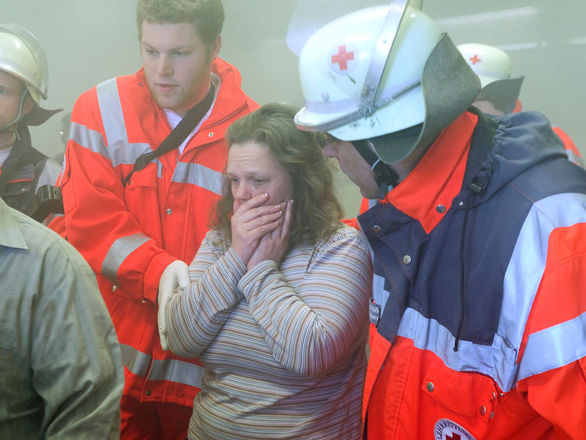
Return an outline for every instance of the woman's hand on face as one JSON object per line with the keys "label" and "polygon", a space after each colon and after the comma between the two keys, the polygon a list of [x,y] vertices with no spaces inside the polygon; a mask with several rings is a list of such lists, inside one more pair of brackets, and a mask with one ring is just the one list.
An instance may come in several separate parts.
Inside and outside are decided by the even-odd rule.
{"label": "woman's hand on face", "polygon": [[232,243],[232,248],[243,261],[247,263],[259,244],[259,239],[268,233],[272,232],[280,225],[283,212],[283,204],[261,206],[268,198],[268,193],[261,193],[244,202],[235,200],[233,207],[234,213],[231,219]]}
{"label": "woman's hand on face", "polygon": [[280,221],[277,227],[260,238],[258,245],[248,261],[247,267],[249,271],[260,262],[266,260],[273,260],[279,265],[286,253],[288,246],[288,241],[291,223],[293,207],[293,200],[289,200],[284,207],[285,211],[283,221]]}

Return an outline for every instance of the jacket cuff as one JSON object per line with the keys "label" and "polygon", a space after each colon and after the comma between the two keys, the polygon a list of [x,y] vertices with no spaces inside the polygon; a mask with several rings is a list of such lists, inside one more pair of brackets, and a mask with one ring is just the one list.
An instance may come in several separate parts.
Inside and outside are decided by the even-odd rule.
{"label": "jacket cuff", "polygon": [[156,304],[157,302],[159,282],[162,274],[169,264],[177,260],[177,258],[165,252],[161,252],[152,259],[144,275],[143,290],[143,295],[144,299]]}

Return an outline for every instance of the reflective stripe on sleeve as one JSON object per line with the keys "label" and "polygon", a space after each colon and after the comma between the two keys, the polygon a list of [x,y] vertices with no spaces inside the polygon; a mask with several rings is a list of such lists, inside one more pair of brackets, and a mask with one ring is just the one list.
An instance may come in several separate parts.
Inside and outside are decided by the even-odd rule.
{"label": "reflective stripe on sleeve", "polygon": [[[528,318],[546,266],[548,237],[554,229],[569,226],[586,221],[586,194],[567,193],[550,196],[535,203],[528,214],[520,232],[505,275],[503,299],[498,329],[491,346],[478,345],[466,340],[460,340],[458,353],[452,350],[455,339],[448,329],[435,320],[427,318],[415,310],[408,308],[401,319],[398,335],[412,340],[417,348],[431,351],[441,358],[448,367],[456,371],[478,372],[492,378],[504,392],[510,391],[519,379],[563,366],[585,355],[586,339],[584,332],[586,315],[559,324],[530,335],[522,360],[518,358]],[[544,346],[549,352],[545,353]]]}
{"label": "reflective stripe on sleeve", "polygon": [[122,361],[123,365],[134,374],[142,377],[146,376],[151,360],[151,356],[141,352],[128,345],[124,344],[120,344],[121,349]]}
{"label": "reflective stripe on sleeve", "polygon": [[571,320],[535,333],[529,336],[528,341],[523,357],[519,374],[519,380],[567,365],[586,356],[586,335],[584,331],[586,327],[586,312],[576,318]]}
{"label": "reflective stripe on sleeve", "polygon": [[102,135],[97,131],[89,129],[83,125],[72,122],[70,130],[70,138],[79,145],[103,156],[109,158]]}
{"label": "reflective stripe on sleeve", "polygon": [[198,365],[175,359],[152,360],[152,357],[126,344],[121,344],[122,358],[122,362],[125,367],[134,374],[138,376],[146,377],[148,373],[148,380],[154,380],[169,381],[199,388],[201,388],[201,380],[204,372],[204,368]]}
{"label": "reflective stripe on sleeve", "polygon": [[96,88],[99,105],[106,138],[107,149],[100,151],[95,150],[92,144],[79,143],[84,146],[109,158],[114,167],[121,164],[134,164],[137,158],[143,154],[152,151],[151,146],[147,143],[129,143],[124,117],[118,91],[116,79],[114,78],[99,84]]}
{"label": "reflective stripe on sleeve", "polygon": [[198,365],[174,359],[166,359],[162,360],[154,360],[147,380],[165,380],[201,388],[201,382],[204,370],[204,368]]}
{"label": "reflective stripe on sleeve", "polygon": [[566,149],[566,156],[567,154],[569,160],[575,164],[583,168],[584,168],[584,162],[582,157],[577,154],[573,151],[568,149]]}
{"label": "reflective stripe on sleeve", "polygon": [[107,253],[102,265],[102,275],[115,284],[119,284],[117,274],[119,268],[126,258],[140,246],[150,240],[150,238],[143,234],[139,233],[117,239],[111,246]]}
{"label": "reflective stripe on sleeve", "polygon": [[178,183],[186,183],[196,185],[216,194],[222,195],[223,177],[222,173],[196,163],[192,163],[178,162],[173,176],[172,181]]}
{"label": "reflective stripe on sleeve", "polygon": [[527,321],[545,269],[548,249],[548,238],[555,228],[568,227],[580,222],[586,222],[586,194],[565,193],[547,197],[535,203],[529,212],[521,229],[505,274],[504,285],[504,293],[499,324],[498,333],[506,336],[512,346],[518,349],[521,345]]}
{"label": "reflective stripe on sleeve", "polygon": [[45,163],[37,181],[35,192],[36,193],[40,187],[46,185],[50,185],[55,186],[62,170],[60,165],[52,159],[48,158]]}

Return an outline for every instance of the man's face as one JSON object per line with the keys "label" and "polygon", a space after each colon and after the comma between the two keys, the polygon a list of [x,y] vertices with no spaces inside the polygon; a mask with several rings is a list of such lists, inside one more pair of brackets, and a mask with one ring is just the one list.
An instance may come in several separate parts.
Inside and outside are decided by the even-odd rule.
{"label": "man's face", "polygon": [[354,183],[359,187],[362,196],[371,199],[379,197],[379,189],[375,179],[374,173],[368,164],[356,149],[350,142],[342,141],[329,137],[323,150],[324,155],[328,157],[334,158],[338,161],[340,168],[350,179]]}
{"label": "man's face", "polygon": [[10,74],[0,70],[0,129],[5,127],[8,124],[12,122],[17,115],[24,86],[20,80]]}
{"label": "man's face", "polygon": [[143,21],[142,28],[141,52],[147,84],[158,105],[183,115],[192,107],[204,98],[209,86],[211,62],[219,51],[220,45],[220,36],[216,41],[213,48],[206,47],[196,32],[195,27],[192,23],[160,24]]}
{"label": "man's face", "polygon": [[[8,130],[2,131],[14,122],[15,118],[18,116],[18,112],[22,95],[25,90],[24,83],[12,75],[4,71],[0,71],[0,148],[6,148],[10,146],[14,143],[14,134]],[[29,95],[23,103],[22,116],[26,115],[33,109],[34,104]]]}

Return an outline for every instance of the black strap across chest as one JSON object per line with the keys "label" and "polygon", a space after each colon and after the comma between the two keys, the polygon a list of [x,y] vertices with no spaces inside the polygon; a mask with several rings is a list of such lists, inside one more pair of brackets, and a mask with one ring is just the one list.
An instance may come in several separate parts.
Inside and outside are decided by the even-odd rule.
{"label": "black strap across chest", "polygon": [[215,94],[215,88],[211,83],[209,90],[203,100],[190,109],[179,123],[163,141],[157,149],[151,151],[141,155],[136,160],[132,170],[123,180],[123,186],[126,186],[134,172],[144,169],[151,161],[164,154],[180,146],[181,144],[199,123],[208,111],[213,101]]}

